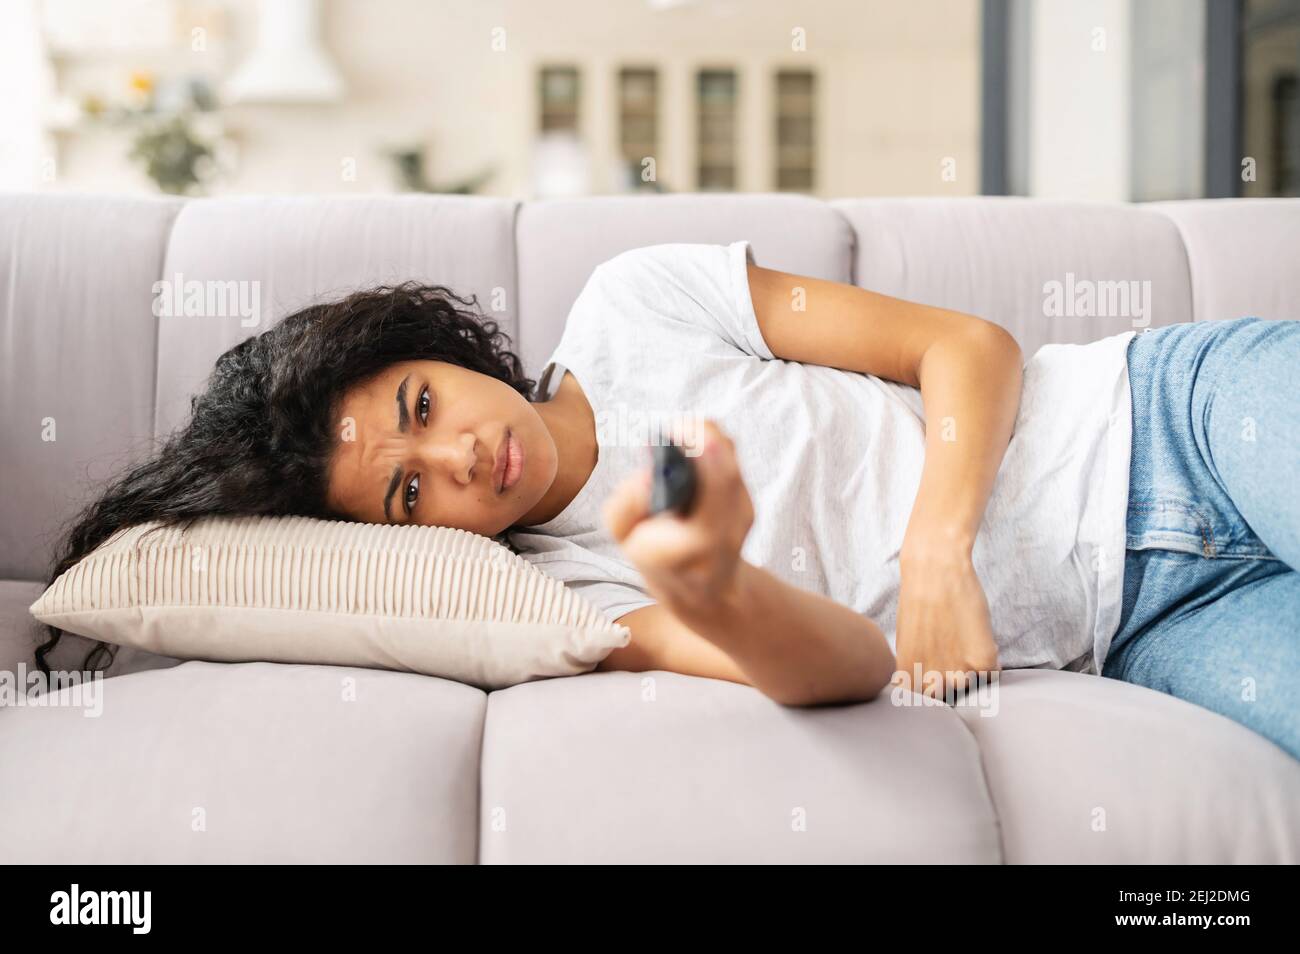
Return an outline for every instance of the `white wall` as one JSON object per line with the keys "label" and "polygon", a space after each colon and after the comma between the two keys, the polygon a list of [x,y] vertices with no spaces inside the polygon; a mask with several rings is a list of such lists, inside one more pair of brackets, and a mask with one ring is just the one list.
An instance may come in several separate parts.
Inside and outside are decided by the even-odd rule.
{"label": "white wall", "polygon": [[[660,181],[675,191],[694,189],[695,71],[703,66],[735,66],[740,74],[740,189],[774,189],[771,99],[774,70],[785,64],[809,66],[818,73],[818,195],[962,194],[979,191],[979,4],[973,0],[829,0],[807,5],[786,0],[705,0],[657,12],[646,0],[442,0],[324,0],[324,39],[350,86],[340,105],[312,107],[236,107],[226,111],[224,122],[237,147],[238,164],[216,193],[387,191],[395,185],[380,149],[417,140],[430,143],[435,180],[456,180],[492,163],[499,171],[485,192],[527,196],[536,119],[536,71],[543,62],[578,63],[584,75],[583,132],[591,154],[597,192],[608,188],[616,148],[615,81],[620,65],[647,64],[660,68],[661,110]],[[62,58],[59,73],[65,89],[119,85],[132,64],[228,75],[250,43],[255,0],[176,0],[178,37],[188,37],[187,15],[226,11],[207,51],[133,57],[130,53]],[[152,186],[125,158],[121,134],[74,132],[58,136],[61,178],[49,188],[148,191]],[[791,31],[799,26],[807,33],[807,52],[791,50]],[[491,50],[494,27],[506,30],[506,51]],[[956,182],[941,177],[944,157],[956,160]],[[341,176],[346,159],[355,160],[356,180]]]}
{"label": "white wall", "polygon": [[1130,192],[1130,0],[1034,0],[1029,10],[1028,76],[1027,193],[1034,196],[1126,201]]}
{"label": "white wall", "polygon": [[48,98],[52,81],[51,70],[41,51],[36,0],[10,0],[0,4],[0,191],[24,191],[39,187],[58,170],[53,164],[53,147],[44,130],[41,104]]}

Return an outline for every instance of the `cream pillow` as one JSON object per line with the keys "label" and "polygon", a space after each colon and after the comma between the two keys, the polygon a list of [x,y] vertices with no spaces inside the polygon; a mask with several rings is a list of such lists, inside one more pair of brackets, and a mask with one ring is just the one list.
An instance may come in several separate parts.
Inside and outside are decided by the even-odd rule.
{"label": "cream pillow", "polygon": [[491,539],[458,529],[358,524],[297,517],[208,518],[185,530],[148,524],[121,531],[59,577],[30,608],[36,619],[76,634],[173,657],[222,661],[266,661],[375,667],[441,676],[489,689],[590,670],[611,651],[628,643],[631,631],[609,619],[582,598]]}

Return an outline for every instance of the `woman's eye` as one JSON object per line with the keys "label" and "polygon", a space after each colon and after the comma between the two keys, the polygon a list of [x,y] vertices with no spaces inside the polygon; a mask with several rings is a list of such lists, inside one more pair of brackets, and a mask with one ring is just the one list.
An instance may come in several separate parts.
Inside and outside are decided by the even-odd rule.
{"label": "woman's eye", "polygon": [[431,405],[431,400],[427,386],[420,393],[417,403],[417,413],[423,425],[427,425],[428,421],[428,417]]}
{"label": "woman's eye", "polygon": [[419,495],[419,475],[417,474],[411,478],[407,485],[405,493],[405,507],[409,514],[418,499]]}

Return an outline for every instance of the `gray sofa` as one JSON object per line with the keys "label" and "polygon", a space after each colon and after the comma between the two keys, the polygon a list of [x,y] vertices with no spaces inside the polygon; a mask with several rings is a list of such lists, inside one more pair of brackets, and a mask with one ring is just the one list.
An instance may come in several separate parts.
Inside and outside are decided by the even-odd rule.
{"label": "gray sofa", "polygon": [[[1005,673],[994,709],[892,705],[887,693],[863,706],[785,709],[744,686],[665,673],[596,673],[491,692],[419,675],[304,665],[187,663],[123,651],[104,686],[103,714],[11,704],[0,710],[0,862],[1059,862],[1297,862],[1300,858],[1300,763],[1236,723],[1171,697],[1094,675],[1036,670]],[[0,195],[0,671],[30,667],[36,631],[26,609],[39,592],[58,529],[97,482],[184,418],[188,398],[223,349],[258,329],[236,318],[154,317],[153,286],[159,279],[260,281],[262,326],[314,297],[382,281],[422,278],[473,293],[514,336],[534,373],[558,338],[567,310],[593,265],[626,248],[659,242],[752,240],[759,263],[981,314],[1013,330],[1027,355],[1044,342],[1084,342],[1132,327],[1243,316],[1297,317],[1300,200],[1113,206],[1012,199],[819,201],[795,196],[661,196],[524,203],[467,197],[244,198],[188,201],[72,195]],[[1116,318],[1047,317],[1043,284],[1066,280],[1150,281],[1149,314]],[[68,641],[57,660],[71,669],[86,644]]]}

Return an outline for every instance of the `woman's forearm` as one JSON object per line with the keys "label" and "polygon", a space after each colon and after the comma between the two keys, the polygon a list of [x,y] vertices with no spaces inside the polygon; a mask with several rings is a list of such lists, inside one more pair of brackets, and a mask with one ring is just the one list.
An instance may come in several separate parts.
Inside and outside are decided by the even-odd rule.
{"label": "woman's forearm", "polygon": [[1012,337],[996,326],[982,322],[962,334],[936,341],[922,358],[918,374],[926,419],[926,449],[922,477],[904,538],[903,559],[923,561],[970,555],[995,479],[1013,431],[1020,400],[1023,364],[1020,349]]}
{"label": "woman's forearm", "polygon": [[948,554],[972,547],[998,469],[1012,432],[1020,395],[1022,358],[1014,338],[996,324],[966,313],[905,300],[846,284],[769,270],[751,264],[748,268],[751,297],[761,330],[775,357],[874,375],[921,389],[927,425],[927,448],[922,480],[909,523],[906,552],[938,550]]}
{"label": "woman's forearm", "polygon": [[894,671],[894,657],[880,629],[866,617],[824,596],[800,589],[743,560],[738,566],[734,583],[722,597],[706,606],[686,605],[668,608],[685,624],[728,654],[756,688],[775,700],[790,705],[864,701],[874,698],[888,683]]}

